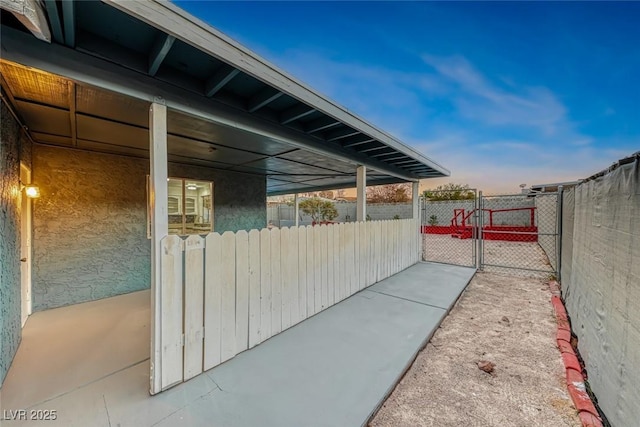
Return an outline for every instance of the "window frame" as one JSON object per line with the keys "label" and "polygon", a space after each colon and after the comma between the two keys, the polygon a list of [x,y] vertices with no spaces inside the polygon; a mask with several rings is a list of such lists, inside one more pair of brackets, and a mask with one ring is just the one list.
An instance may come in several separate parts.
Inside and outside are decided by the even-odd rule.
{"label": "window frame", "polygon": [[[177,233],[168,233],[180,236],[198,235],[210,233],[214,231],[214,205],[213,201],[214,195],[214,182],[209,180],[198,179],[178,177],[169,177],[167,181],[181,181],[181,196],[166,196],[169,198],[176,198],[178,205],[177,212],[167,212],[167,220],[169,225],[169,216],[173,216],[182,215],[181,232]],[[200,196],[203,209],[208,209],[208,222],[204,223],[204,210],[202,215],[198,215],[198,196],[187,196],[187,181],[193,181],[204,184],[209,186],[209,194]],[[147,233],[147,238],[151,240],[151,215],[150,192],[150,175],[146,174],[146,189],[147,225],[146,229]],[[187,232],[186,220],[188,216],[194,216],[194,224],[201,224],[197,222],[198,218],[202,218],[202,224],[210,224],[209,230],[202,230],[194,229],[190,232]],[[191,203],[187,203],[187,200],[193,200],[192,207],[188,213],[187,210]],[[205,207],[205,199],[207,202]]]}

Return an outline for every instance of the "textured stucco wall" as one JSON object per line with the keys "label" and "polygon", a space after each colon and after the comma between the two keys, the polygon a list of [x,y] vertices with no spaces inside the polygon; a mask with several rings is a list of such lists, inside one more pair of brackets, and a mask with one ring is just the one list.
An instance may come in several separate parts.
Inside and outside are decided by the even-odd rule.
{"label": "textured stucco wall", "polygon": [[[150,242],[146,236],[146,176],[149,172],[148,160],[37,145],[34,150],[33,180],[40,185],[42,196],[34,205],[34,260],[33,285],[34,311],[94,300],[148,288],[150,283]],[[170,163],[168,171],[171,176],[214,181],[214,228],[219,232],[266,227],[266,178]]]}
{"label": "textured stucco wall", "polygon": [[25,154],[24,162],[28,165],[30,161],[29,157],[30,149],[28,140],[21,131],[18,124],[2,101],[0,115],[1,120],[0,145],[0,386],[3,381],[16,352],[21,338],[21,327],[20,323],[21,313],[20,258],[20,152]]}
{"label": "textured stucco wall", "polygon": [[40,186],[41,196],[34,205],[34,236],[33,305],[35,311],[103,298],[148,288],[150,277],[150,243],[146,236],[146,187],[147,161],[138,159],[38,145],[34,148],[33,179]]}
{"label": "textured stucco wall", "polygon": [[570,272],[562,272],[562,291],[572,323],[572,328],[579,338],[578,345],[589,375],[589,382],[601,408],[613,426],[637,426],[640,419],[640,318],[640,158],[632,163],[621,167],[596,179],[585,182],[575,188],[573,228],[573,233],[563,233],[563,247],[567,247],[567,238],[572,240]]}
{"label": "textured stucco wall", "polygon": [[218,232],[257,229],[265,228],[267,222],[266,199],[266,177],[244,174],[179,164],[169,164],[169,176],[174,177],[214,181],[214,230]]}

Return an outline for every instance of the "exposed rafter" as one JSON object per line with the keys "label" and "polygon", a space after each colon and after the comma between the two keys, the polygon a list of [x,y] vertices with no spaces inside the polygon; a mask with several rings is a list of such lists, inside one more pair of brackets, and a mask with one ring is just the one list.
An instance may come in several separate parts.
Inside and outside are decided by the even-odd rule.
{"label": "exposed rafter", "polygon": [[309,133],[313,133],[328,129],[337,126],[341,124],[341,122],[331,117],[326,116],[315,120],[309,123],[305,127],[305,132]]}
{"label": "exposed rafter", "polygon": [[62,0],[62,6],[64,29],[65,41],[65,45],[74,48],[76,43],[76,26],[75,5],[74,0]]}
{"label": "exposed rafter", "polygon": [[237,75],[241,72],[235,68],[225,64],[219,69],[217,71],[212,77],[208,79],[205,85],[205,96],[210,97],[214,96],[218,92]]}
{"label": "exposed rafter", "polygon": [[359,138],[353,141],[349,141],[343,144],[344,149],[345,148],[349,148],[369,143],[376,141],[372,138],[367,138],[363,139]]}
{"label": "exposed rafter", "polygon": [[154,76],[157,72],[160,66],[168,54],[176,39],[173,36],[165,34],[160,34],[156,39],[148,59],[148,75]]}
{"label": "exposed rafter", "polygon": [[354,130],[350,128],[346,128],[328,132],[326,135],[326,140],[330,142],[335,141],[353,136],[360,134],[360,132],[356,130]]}
{"label": "exposed rafter", "polygon": [[280,123],[284,125],[309,115],[316,111],[315,109],[305,104],[302,103],[297,105],[286,110],[280,114]]}
{"label": "exposed rafter", "polygon": [[[387,162],[394,160],[406,159],[407,157],[406,155],[400,154],[393,157],[385,158],[381,158],[380,160]],[[397,154],[399,153],[395,153],[393,154]]]}
{"label": "exposed rafter", "polygon": [[392,161],[394,162],[389,162],[392,163],[394,165],[398,165],[409,164],[413,163],[417,165],[420,164],[414,159],[411,159],[407,160],[398,162]]}
{"label": "exposed rafter", "polygon": [[358,152],[365,153],[382,150],[385,149],[389,149],[389,147],[385,145],[381,145],[379,146],[373,147],[361,150]]}
{"label": "exposed rafter", "polygon": [[[391,149],[390,151],[382,153],[378,153],[370,155],[370,157],[374,157],[374,158],[386,156],[392,154],[397,154],[397,152]],[[388,149],[389,149],[389,147],[385,147]]]}
{"label": "exposed rafter", "polygon": [[253,96],[251,98],[248,103],[247,110],[252,113],[264,107],[281,96],[283,95],[283,93],[269,86],[259,91]]}

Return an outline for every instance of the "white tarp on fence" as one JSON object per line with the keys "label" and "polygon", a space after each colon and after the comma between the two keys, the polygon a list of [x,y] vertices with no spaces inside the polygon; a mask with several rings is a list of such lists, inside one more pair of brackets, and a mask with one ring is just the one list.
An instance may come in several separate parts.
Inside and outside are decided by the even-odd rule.
{"label": "white tarp on fence", "polygon": [[[565,201],[564,224],[569,227],[573,213],[573,229],[563,231],[562,289],[572,324],[572,328],[579,338],[579,350],[585,361],[588,379],[602,409],[613,426],[637,426],[640,418],[640,161],[637,157],[634,162],[619,167],[603,176],[583,183],[567,194]],[[574,212],[569,211],[574,202]]]}

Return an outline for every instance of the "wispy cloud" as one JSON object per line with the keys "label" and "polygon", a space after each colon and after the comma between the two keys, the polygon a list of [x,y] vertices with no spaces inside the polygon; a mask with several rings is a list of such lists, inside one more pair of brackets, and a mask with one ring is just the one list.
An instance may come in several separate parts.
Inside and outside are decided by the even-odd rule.
{"label": "wispy cloud", "polygon": [[617,141],[615,150],[603,148],[604,142],[581,132],[578,125],[571,120],[570,111],[548,87],[525,85],[508,76],[492,76],[484,73],[462,56],[437,56],[426,54],[419,56],[425,66],[406,70],[333,59],[328,55],[320,55],[307,50],[294,50],[279,57],[279,64],[352,111],[398,137],[451,170],[452,177],[429,181],[430,187],[447,182],[466,183],[493,193],[518,192],[518,185],[573,180],[588,176],[604,168],[638,144],[639,140]]}
{"label": "wispy cloud", "polygon": [[508,88],[501,88],[491,82],[477,70],[473,66],[468,60],[461,56],[439,57],[423,53],[422,57],[425,63],[431,67],[443,78],[457,85],[459,90],[454,96],[455,102],[460,112],[464,117],[491,125],[515,125],[538,129],[549,135],[554,134],[564,123],[566,119],[566,109],[549,89],[542,87],[519,87],[509,79],[501,76],[500,80],[507,83]]}

